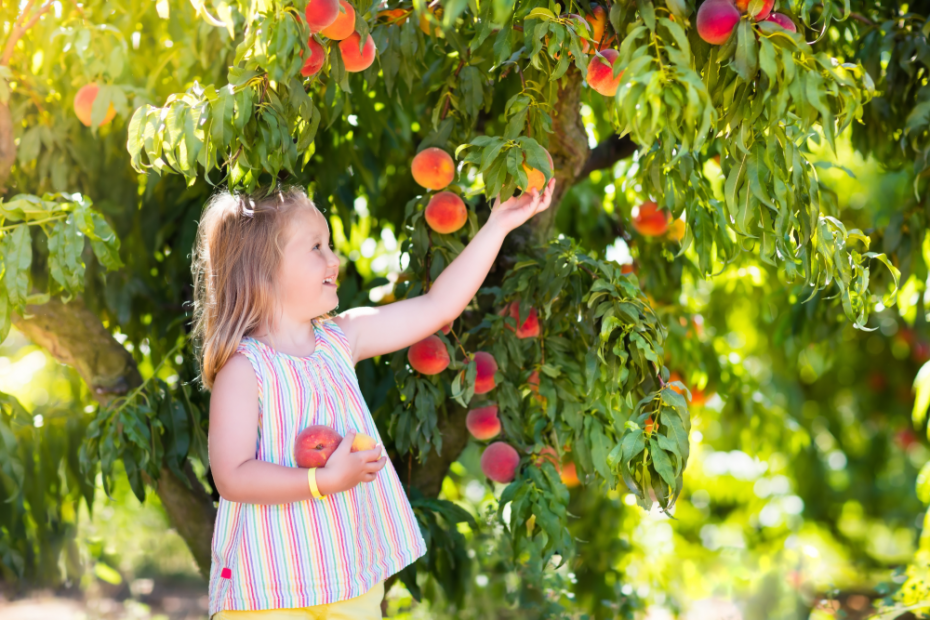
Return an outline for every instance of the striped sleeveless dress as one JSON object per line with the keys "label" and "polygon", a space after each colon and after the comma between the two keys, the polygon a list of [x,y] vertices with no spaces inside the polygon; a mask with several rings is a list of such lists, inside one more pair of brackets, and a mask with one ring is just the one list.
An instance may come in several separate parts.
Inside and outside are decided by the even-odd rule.
{"label": "striped sleeveless dress", "polygon": [[[358,597],[426,553],[426,543],[390,458],[373,481],[323,498],[278,505],[243,504],[220,499],[212,544],[212,563],[209,584],[209,614],[224,610],[258,610],[315,606]],[[350,427],[382,441],[359,388],[347,338],[333,320],[314,319],[315,350],[308,358],[285,355],[257,340],[246,336],[236,350],[250,360],[258,382],[259,422],[256,459],[296,468],[293,452],[295,437],[304,427],[315,424],[331,426],[343,437]]]}

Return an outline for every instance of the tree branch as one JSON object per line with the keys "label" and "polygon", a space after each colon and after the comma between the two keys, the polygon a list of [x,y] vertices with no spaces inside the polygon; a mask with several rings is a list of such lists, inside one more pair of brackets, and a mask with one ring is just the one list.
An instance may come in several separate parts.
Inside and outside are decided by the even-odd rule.
{"label": "tree branch", "polygon": [[627,158],[633,155],[637,149],[637,145],[627,136],[612,135],[597,145],[591,152],[576,180],[577,183],[587,178],[591,172],[612,167],[616,162]]}
{"label": "tree branch", "polygon": [[7,66],[12,56],[16,44],[20,39],[38,20],[38,19],[52,7],[51,1],[39,9],[23,27],[23,23],[33,7],[35,0],[28,0],[24,9],[15,22],[5,46],[2,58],[0,58],[0,66]]}

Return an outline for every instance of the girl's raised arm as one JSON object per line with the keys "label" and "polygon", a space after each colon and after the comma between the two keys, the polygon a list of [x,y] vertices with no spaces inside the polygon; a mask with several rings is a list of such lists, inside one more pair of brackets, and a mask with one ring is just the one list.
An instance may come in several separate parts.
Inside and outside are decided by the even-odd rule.
{"label": "girl's raised arm", "polygon": [[350,309],[334,318],[348,338],[353,352],[354,362],[395,351],[409,346],[436,332],[444,325],[458,317],[479,289],[500,249],[506,235],[537,213],[548,208],[555,182],[552,178],[541,195],[536,190],[496,205],[488,220],[462,252],[438,277],[426,295],[377,307],[363,307]]}

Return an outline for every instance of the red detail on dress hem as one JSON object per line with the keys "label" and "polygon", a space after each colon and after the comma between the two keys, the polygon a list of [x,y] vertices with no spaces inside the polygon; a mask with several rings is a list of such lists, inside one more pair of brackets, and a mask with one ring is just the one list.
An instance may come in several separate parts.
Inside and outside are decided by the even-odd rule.
{"label": "red detail on dress hem", "polygon": [[221,572],[221,578],[230,579],[231,579],[231,569],[229,568],[223,568]]}

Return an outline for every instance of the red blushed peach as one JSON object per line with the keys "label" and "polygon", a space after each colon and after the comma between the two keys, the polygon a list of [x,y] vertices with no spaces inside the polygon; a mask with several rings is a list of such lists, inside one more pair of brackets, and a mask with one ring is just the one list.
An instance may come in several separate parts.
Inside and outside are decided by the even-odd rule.
{"label": "red blushed peach", "polygon": [[301,70],[301,74],[305,77],[309,77],[318,73],[325,63],[326,56],[324,47],[315,39],[311,37],[308,42],[310,53]]}
{"label": "red blushed peach", "polygon": [[476,394],[483,394],[492,390],[496,385],[494,376],[498,368],[496,361],[490,353],[480,351],[473,354],[477,365],[477,371],[474,392]]}
{"label": "red blushed peach", "polygon": [[335,450],[343,438],[331,427],[323,425],[311,425],[300,431],[295,440],[294,449],[295,461],[298,467],[307,468],[324,466],[329,457]]}
{"label": "red blushed peach", "polygon": [[736,27],[740,19],[740,13],[731,0],[706,0],[698,10],[696,21],[697,30],[700,37],[706,42],[713,45],[721,45],[727,41]]}
{"label": "red blushed peach", "polygon": [[580,481],[577,475],[577,470],[574,461],[569,461],[563,466],[560,477],[565,487],[572,488],[580,485]]}
{"label": "red blushed peach", "polygon": [[635,266],[631,263],[621,265],[621,274],[635,274],[636,272]]}
{"label": "red blushed peach", "polygon": [[661,236],[667,231],[670,221],[670,217],[665,211],[661,210],[655,202],[650,201],[646,201],[638,207],[638,211],[634,216],[632,222],[633,228],[640,234],[646,236]]}
{"label": "red blushed peach", "polygon": [[373,62],[375,57],[376,49],[373,38],[369,34],[360,52],[360,44],[361,38],[358,32],[352,32],[347,38],[339,42],[339,48],[346,71],[351,72],[360,72],[370,67]]}
{"label": "red blushed peach", "polygon": [[[682,377],[677,371],[670,372],[668,383],[679,382],[684,383]],[[684,390],[676,386],[670,386],[672,390],[680,394],[684,394]]]}
{"label": "red blushed peach", "polygon": [[606,10],[601,6],[596,4],[592,4],[592,13],[585,16],[585,20],[589,22],[593,40],[600,45],[606,44],[605,34],[608,22],[608,18]]}
{"label": "red blushed peach", "polygon": [[446,369],[451,361],[445,345],[438,336],[431,335],[408,348],[408,360],[411,366],[418,372],[425,375],[435,375]]}
{"label": "red blushed peach", "polygon": [[504,442],[494,442],[485,449],[481,457],[481,467],[483,472],[487,477],[496,482],[503,483],[511,482],[515,477],[516,472],[520,459],[516,449]]}
{"label": "red blushed peach", "polygon": [[[545,176],[543,172],[527,165],[524,160],[523,168],[527,175],[528,180],[526,192],[530,192],[535,188],[538,192],[542,192],[546,182]],[[550,167],[550,171],[554,172],[554,165],[551,156],[546,149],[546,155],[549,161]]]}
{"label": "red blushed peach", "polygon": [[341,41],[349,37],[355,30],[355,11],[351,4],[343,0],[338,0],[343,10],[337,14],[336,19],[328,26],[321,31],[322,35],[333,40]]}
{"label": "red blushed peach", "polygon": [[339,5],[338,0],[309,0],[305,10],[305,17],[311,33],[317,33],[334,23],[339,14]]}
{"label": "red blushed peach", "polygon": [[[92,125],[92,112],[93,104],[99,92],[99,86],[95,83],[91,83],[86,85],[79,89],[75,96],[73,105],[75,113],[81,123],[88,127]],[[111,122],[116,114],[116,110],[112,103],[109,106],[105,116],[98,126],[101,127]]]}
{"label": "red blushed peach", "polygon": [[498,417],[498,407],[495,405],[488,406],[475,409],[469,411],[466,417],[466,427],[473,437],[479,440],[488,440],[498,435],[501,430],[501,423]]}
{"label": "red blushed peach", "polygon": [[779,13],[773,13],[765,20],[777,24],[786,30],[795,33],[797,32],[797,28],[794,22],[786,15]]}
{"label": "red blushed peach", "polygon": [[[771,13],[774,6],[774,0],[763,0],[763,4],[756,14],[752,15],[753,19],[758,21],[767,19]],[[735,7],[743,14],[747,13],[752,0],[735,0]]]}
{"label": "red blushed peach", "polygon": [[415,181],[424,188],[434,190],[442,190],[452,182],[455,176],[455,165],[451,156],[440,148],[430,147],[419,152],[414,158],[411,165],[411,170]]}
{"label": "red blushed peach", "polygon": [[601,51],[590,60],[587,70],[586,80],[591,87],[597,92],[605,96],[613,96],[615,95],[621,79],[622,71],[616,76],[613,75],[613,66],[620,53],[613,49],[606,49]]}
{"label": "red blushed peach", "polygon": [[551,446],[545,446],[540,451],[538,457],[534,460],[534,464],[540,467],[547,461],[553,465],[557,471],[561,473],[561,466],[556,449]]}
{"label": "red blushed peach", "polygon": [[[531,308],[527,317],[523,324],[519,326],[519,301],[514,301],[502,310],[501,314],[508,314],[518,325],[515,331],[518,338],[527,338],[539,336],[540,331],[538,318],[538,314],[535,308]],[[513,327],[505,323],[506,326],[513,331]]]}
{"label": "red blushed peach", "polygon": [[444,335],[448,335],[450,332],[454,321],[450,321],[450,322],[446,324],[441,327],[441,330]]}
{"label": "red blushed peach", "polygon": [[447,191],[443,191],[432,196],[425,210],[424,216],[429,227],[438,233],[447,234],[453,233],[461,229],[467,221],[468,213],[465,204],[457,194]]}

